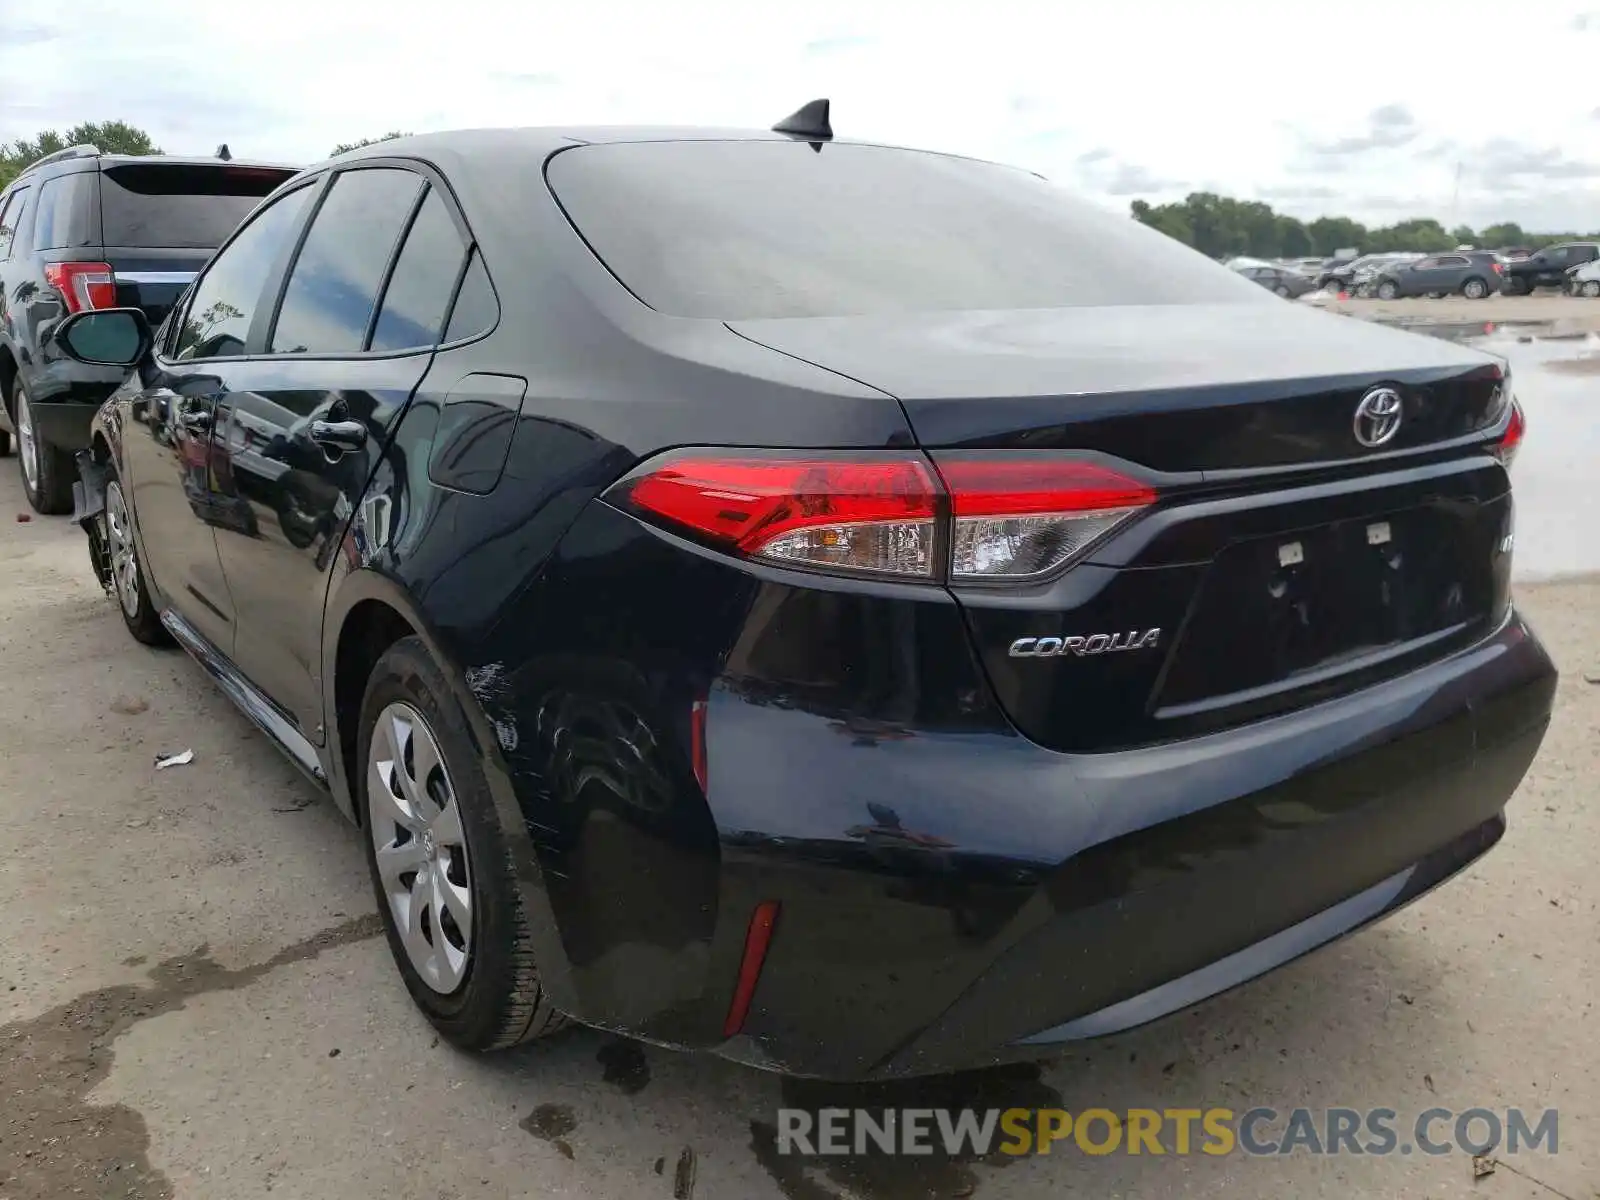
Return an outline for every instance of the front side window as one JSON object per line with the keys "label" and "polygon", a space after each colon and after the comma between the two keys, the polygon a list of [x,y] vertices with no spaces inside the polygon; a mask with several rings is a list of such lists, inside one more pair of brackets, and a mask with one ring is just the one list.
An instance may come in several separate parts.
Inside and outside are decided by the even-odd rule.
{"label": "front side window", "polygon": [[418,174],[395,168],[352,169],[339,174],[314,218],[291,272],[269,345],[271,354],[361,352],[383,278],[424,182]]}
{"label": "front side window", "polygon": [[196,285],[174,345],[174,359],[183,360],[235,356],[245,352],[250,327],[265,299],[269,304],[268,286],[275,267],[280,263],[316,188],[300,187],[264,208],[215,258]]}

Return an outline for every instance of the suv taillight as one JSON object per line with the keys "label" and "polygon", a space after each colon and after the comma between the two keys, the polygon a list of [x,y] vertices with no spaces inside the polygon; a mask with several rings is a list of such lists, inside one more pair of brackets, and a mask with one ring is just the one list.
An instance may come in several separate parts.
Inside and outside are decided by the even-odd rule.
{"label": "suv taillight", "polygon": [[70,313],[93,309],[112,308],[116,306],[116,290],[113,268],[104,262],[63,262],[47,264],[44,271],[48,282],[60,292]]}
{"label": "suv taillight", "polygon": [[1491,452],[1508,470],[1525,436],[1525,418],[1521,406],[1513,399],[1511,403],[1510,418],[1506,429],[1497,443],[1492,448]]}
{"label": "suv taillight", "polygon": [[881,452],[808,454],[797,458],[693,453],[673,454],[610,489],[607,498],[648,519],[680,529],[727,550],[786,565],[907,578],[1002,582],[1036,577],[1058,569],[1158,499],[1154,489],[1111,468],[1090,462],[975,452],[934,453],[932,471],[923,456]]}

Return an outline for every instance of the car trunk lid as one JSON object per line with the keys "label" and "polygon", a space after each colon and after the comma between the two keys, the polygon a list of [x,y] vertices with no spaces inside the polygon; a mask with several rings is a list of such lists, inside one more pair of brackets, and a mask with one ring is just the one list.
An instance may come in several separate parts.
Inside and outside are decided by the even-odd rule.
{"label": "car trunk lid", "polygon": [[[969,455],[1058,455],[1106,464],[1157,490],[1156,503],[1085,550],[1066,571],[1043,579],[953,585],[998,696],[1022,732],[1055,749],[1087,751],[1156,743],[1266,716],[1355,689],[1448,653],[1486,634],[1506,608],[1511,514],[1506,471],[1484,446],[1506,409],[1503,369],[1488,356],[1445,342],[1286,306],[1225,305],[742,321],[730,324],[741,335],[886,390],[903,403],[915,433],[936,464]],[[1356,414],[1377,388],[1399,396],[1399,426],[1390,432]]]}

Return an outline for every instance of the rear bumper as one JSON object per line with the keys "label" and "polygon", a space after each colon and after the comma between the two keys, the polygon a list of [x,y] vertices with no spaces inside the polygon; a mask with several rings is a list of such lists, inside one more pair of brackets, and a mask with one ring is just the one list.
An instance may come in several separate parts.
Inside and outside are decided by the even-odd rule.
{"label": "rear bumper", "polygon": [[[1063,1043],[1135,1026],[1216,994],[1391,912],[1481,856],[1504,831],[1503,809],[1535,755],[1549,719],[1557,672],[1527,625],[1515,615],[1492,637],[1452,657],[1352,696],[1234,730],[1152,749],[1097,755],[1055,754],[1018,738],[928,733],[888,740],[838,738],[820,717],[713,692],[708,731],[712,799],[754,788],[766,813],[794,812],[791,832],[723,832],[719,919],[711,961],[727,973],[754,903],[777,899],[783,909],[743,1034],[709,1047],[731,1058],[791,1073],[855,1079],[938,1073],[1049,1053]],[[704,994],[709,1020],[722,1015],[732,978]]]}

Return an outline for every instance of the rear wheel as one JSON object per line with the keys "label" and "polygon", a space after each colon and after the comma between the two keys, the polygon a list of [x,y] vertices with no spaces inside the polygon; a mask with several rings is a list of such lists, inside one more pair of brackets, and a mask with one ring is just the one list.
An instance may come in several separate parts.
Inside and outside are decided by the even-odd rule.
{"label": "rear wheel", "polygon": [[1387,301],[1394,300],[1398,294],[1398,289],[1396,284],[1391,281],[1384,281],[1377,286],[1377,295],[1379,299]]}
{"label": "rear wheel", "polygon": [[363,769],[357,790],[362,809],[370,871],[392,955],[415,1003],[448,1041],[465,1050],[501,1049],[560,1029],[566,1019],[546,1003],[532,952],[532,939],[507,841],[464,718],[444,677],[419,638],[408,637],[386,650],[369,679],[362,707],[357,754]]}
{"label": "rear wheel", "polygon": [[135,639],[148,645],[165,645],[171,640],[160,620],[147,588],[137,550],[125,497],[119,481],[113,476],[106,484],[105,506],[100,518],[99,533],[109,565],[112,587],[126,626]]}
{"label": "rear wheel", "polygon": [[15,401],[19,464],[25,493],[30,504],[39,513],[47,515],[69,513],[72,508],[72,485],[75,469],[71,459],[65,452],[43,440],[36,432],[29,397],[19,380],[15,385]]}
{"label": "rear wheel", "polygon": [[1486,298],[1488,291],[1488,285],[1482,278],[1473,277],[1464,281],[1462,285],[1462,294],[1465,298],[1474,300]]}

